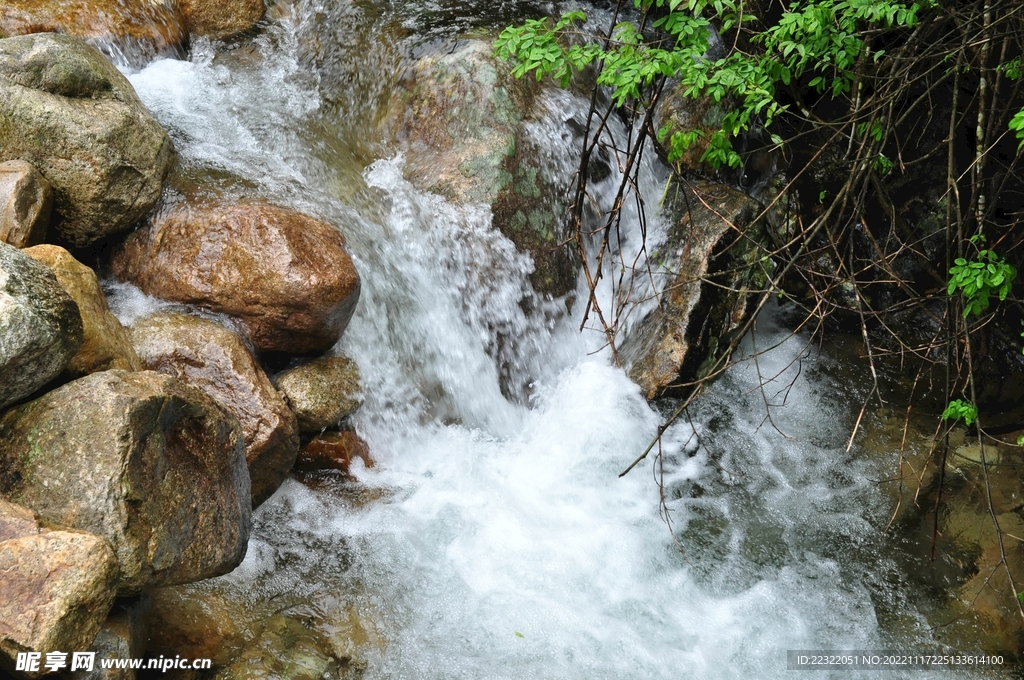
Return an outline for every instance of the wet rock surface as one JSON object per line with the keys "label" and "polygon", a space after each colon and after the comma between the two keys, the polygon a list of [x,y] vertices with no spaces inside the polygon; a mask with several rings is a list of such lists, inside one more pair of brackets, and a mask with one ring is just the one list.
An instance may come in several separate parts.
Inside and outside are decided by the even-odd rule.
{"label": "wet rock surface", "polygon": [[43,242],[48,231],[53,201],[53,192],[50,183],[29,163],[19,160],[13,160],[0,163],[0,240],[18,248],[22,248]]}
{"label": "wet rock surface", "polygon": [[0,408],[27,397],[57,376],[72,359],[82,342],[82,321],[77,306],[47,267],[11,246],[0,242]]}
{"label": "wet rock surface", "polygon": [[[89,650],[96,653],[96,659],[143,659],[149,611],[151,605],[148,597],[144,597],[123,607],[118,605],[103,624]],[[134,680],[138,674],[132,668],[103,668],[101,664],[95,662],[92,670],[79,670],[70,674],[71,680]]]}
{"label": "wet rock surface", "polygon": [[125,47],[137,43],[159,52],[177,47],[185,41],[186,35],[174,3],[145,0],[6,0],[0,7],[0,36],[5,37],[25,34],[49,32],[62,33],[101,43],[115,43]]}
{"label": "wet rock surface", "polygon": [[58,246],[45,244],[24,249],[24,253],[45,265],[53,272],[61,286],[75,302],[81,315],[83,327],[83,340],[80,348],[68,364],[67,370],[76,377],[95,372],[113,369],[133,371],[143,370],[142,363],[132,346],[125,329],[111,312],[94,271],[74,258],[67,250]]}
{"label": "wet rock surface", "polygon": [[518,80],[511,76],[511,66],[495,59],[490,42],[471,41],[450,54],[427,56],[417,62],[394,103],[396,136],[409,155],[407,174],[417,187],[444,195],[447,199],[462,203],[483,203],[491,206],[493,223],[519,250],[530,254],[536,267],[530,279],[536,291],[555,296],[564,295],[576,287],[578,264],[575,253],[562,245],[568,236],[563,223],[565,180],[542,162],[543,154],[534,147],[523,126],[533,111],[539,87],[532,78]]}
{"label": "wet rock surface", "polygon": [[305,433],[318,432],[326,428],[336,427],[358,409],[362,402],[360,391],[360,377],[358,367],[352,359],[342,356],[320,358],[298,367],[284,372],[275,377],[275,383],[284,395],[297,417],[300,430]]}
{"label": "wet rock surface", "polygon": [[215,38],[226,38],[251,28],[262,18],[264,11],[264,0],[178,0],[177,4],[180,9],[191,35]]}
{"label": "wet rock surface", "polygon": [[368,445],[354,430],[335,432],[326,432],[314,437],[302,447],[295,467],[301,471],[337,470],[345,474],[346,478],[350,479],[349,470],[353,460],[360,458],[368,469],[375,466]]}
{"label": "wet rock surface", "polygon": [[762,209],[758,203],[744,194],[721,184],[675,181],[668,191],[667,208],[673,220],[666,243],[652,258],[654,266],[667,276],[659,305],[630,330],[620,348],[619,353],[630,376],[640,387],[645,398],[652,399],[670,391],[674,383],[692,380],[707,371],[730,340],[730,335],[746,320],[749,295],[763,287],[770,273],[770,262],[762,259],[765,234],[760,222],[752,222]]}
{"label": "wet rock surface", "polygon": [[128,228],[150,211],[160,197],[163,181],[174,153],[169,137],[139,101],[130,83],[103,55],[80,40],[69,36],[46,33],[0,39],[0,114],[7,123],[0,128],[0,161],[23,160],[32,163],[54,187],[55,226],[60,235],[75,246],[84,246]]}
{"label": "wet rock surface", "polygon": [[120,566],[118,594],[128,595],[161,585],[188,582],[224,573],[235,567],[244,556],[249,535],[251,511],[249,481],[239,424],[205,395],[171,377],[153,372],[106,371],[81,378],[6,413],[0,421],[0,494],[35,511],[46,521],[97,533],[112,543]]}
{"label": "wet rock surface", "polygon": [[295,211],[263,203],[250,202],[234,204],[181,205],[134,232],[115,254],[111,265],[116,276],[135,284],[148,293],[167,300],[194,304],[234,317],[243,324],[256,348],[262,351],[311,352],[327,350],[337,341],[349,322],[359,296],[359,275],[346,251],[342,235],[329,224]]}
{"label": "wet rock surface", "polygon": [[254,507],[268,498],[285,478],[295,461],[299,446],[296,418],[238,335],[215,321],[185,314],[168,312],[148,316],[135,322],[130,329],[131,339],[149,369],[172,375],[201,390],[237,418],[242,428]]}

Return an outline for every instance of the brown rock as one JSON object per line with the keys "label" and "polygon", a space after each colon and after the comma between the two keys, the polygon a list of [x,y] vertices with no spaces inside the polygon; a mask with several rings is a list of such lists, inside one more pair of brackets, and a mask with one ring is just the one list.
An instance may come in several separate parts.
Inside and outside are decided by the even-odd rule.
{"label": "brown rock", "polygon": [[127,332],[110,310],[95,273],[91,268],[79,262],[68,251],[58,246],[45,244],[24,249],[24,253],[44,264],[53,272],[60,284],[78,306],[83,321],[84,335],[82,346],[66,368],[75,376],[112,369],[135,371],[143,370],[143,365],[131,344]]}
{"label": "brown rock", "polygon": [[344,238],[331,225],[292,210],[261,203],[251,203],[180,206],[136,231],[115,254],[111,264],[115,275],[160,298],[199,305],[237,318],[245,325],[257,349],[298,353],[322,351],[331,347],[342,334],[354,310],[359,294],[359,277],[344,247]]}
{"label": "brown rock", "polygon": [[304,471],[327,470],[339,470],[347,475],[352,460],[357,457],[363,460],[367,468],[374,468],[374,462],[370,455],[369,448],[365,441],[354,431],[343,431],[339,432],[328,432],[313,438],[302,449],[296,464],[297,468]]}
{"label": "brown rock", "polygon": [[619,349],[619,354],[630,376],[649,400],[670,392],[677,383],[691,381],[708,370],[731,339],[731,334],[745,321],[750,294],[764,286],[770,274],[771,261],[761,258],[766,251],[762,245],[766,238],[762,222],[753,220],[761,211],[761,205],[742,193],[724,185],[707,182],[674,181],[667,191],[666,207],[675,218],[666,243],[652,259],[655,270],[670,273],[658,306],[630,330]]}
{"label": "brown rock", "polygon": [[323,357],[278,375],[275,380],[277,387],[281,390],[298,419],[300,432],[318,432],[326,428],[336,427],[345,419],[351,416],[362,404],[358,366],[349,358],[342,356]]}
{"label": "brown rock", "polygon": [[213,321],[179,313],[158,313],[137,321],[130,330],[132,339],[147,368],[171,375],[203,391],[240,421],[245,442],[246,459],[250,474],[253,506],[260,504],[280,486],[294,463],[299,445],[296,419],[241,339],[236,333]]}
{"label": "brown rock", "polygon": [[173,146],[167,134],[141,103],[127,79],[98,51],[76,38],[51,32],[0,39],[0,157],[0,161],[19,159],[32,163],[51,183],[54,193],[55,227],[61,236],[77,246],[84,246],[130,227],[147,214],[160,198],[164,179],[173,157]]}
{"label": "brown rock", "polygon": [[191,34],[195,36],[207,36],[213,38],[224,38],[252,28],[262,17],[264,12],[264,0],[178,0],[178,4],[184,16]]}
{"label": "brown rock", "polygon": [[172,656],[176,654],[192,658],[210,658],[215,666],[224,666],[234,661],[244,648],[247,636],[252,636],[249,626],[256,622],[248,621],[243,603],[227,597],[222,593],[198,585],[157,589],[152,595],[151,630],[147,648],[148,652]]}
{"label": "brown rock", "polygon": [[189,582],[226,573],[244,558],[251,522],[250,491],[239,424],[205,395],[169,376],[151,372],[106,371],[81,378],[6,413],[0,420],[0,491],[7,499],[33,509],[45,521],[93,532],[110,540],[120,564],[119,594],[128,595],[161,585]]}
{"label": "brown rock", "polygon": [[5,0],[0,6],[0,35],[13,36],[25,34],[51,32],[68,34],[79,38],[108,43],[141,42],[160,52],[183,44],[186,37],[180,18],[173,4],[156,0]]}
{"label": "brown rock", "polygon": [[0,542],[0,661],[9,668],[13,667],[18,652],[80,651],[89,648],[115,599],[118,565],[110,544],[102,537],[84,532],[49,531],[36,535],[29,535]]}
{"label": "brown rock", "polygon": [[24,536],[40,534],[41,529],[37,518],[31,510],[4,500],[0,498],[0,542]]}
{"label": "brown rock", "polygon": [[28,162],[17,160],[0,163],[0,240],[18,248],[22,248],[40,243],[45,240],[49,224],[53,200],[52,188],[47,180]]}

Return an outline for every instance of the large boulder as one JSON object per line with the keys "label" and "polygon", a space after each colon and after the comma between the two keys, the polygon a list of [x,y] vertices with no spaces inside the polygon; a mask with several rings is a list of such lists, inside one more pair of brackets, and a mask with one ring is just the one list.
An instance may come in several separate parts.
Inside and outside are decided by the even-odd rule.
{"label": "large boulder", "polygon": [[69,362],[78,350],[83,338],[82,322],[77,306],[60,285],[48,268],[10,245],[0,242],[0,409],[31,394],[57,376]]}
{"label": "large boulder", "polygon": [[493,225],[512,241],[520,252],[530,253],[536,267],[530,279],[537,292],[558,296],[572,291],[577,283],[578,261],[575,250],[564,245],[569,236],[563,217],[567,187],[571,178],[544,161],[546,155],[525,131],[540,88],[532,78],[515,79],[508,64],[496,60],[490,42],[470,41],[452,53],[426,56],[417,62],[392,100],[393,129],[407,156],[407,175],[417,187],[444,195],[449,200],[460,203],[483,203],[491,206]]}
{"label": "large boulder", "polygon": [[45,33],[0,39],[0,161],[18,159],[30,162],[43,173],[53,186],[58,230],[62,237],[79,247],[130,227],[148,213],[160,198],[163,181],[172,160],[173,149],[169,137],[140,102],[129,82],[103,55],[80,40],[69,36]]}
{"label": "large boulder", "polygon": [[280,374],[274,380],[297,417],[300,432],[318,432],[326,428],[337,427],[344,420],[352,415],[362,404],[358,366],[347,356],[332,356],[320,358]]}
{"label": "large boulder", "polygon": [[154,372],[105,371],[80,378],[29,403],[8,411],[0,420],[0,494],[37,512],[45,521],[93,532],[109,539],[120,564],[119,594],[128,596],[156,586],[189,582],[228,572],[244,558],[251,522],[250,488],[239,424],[205,395],[171,377]]}
{"label": "large boulder", "polygon": [[298,430],[295,417],[242,340],[236,333],[211,320],[185,314],[163,312],[135,321],[130,330],[132,340],[147,368],[171,375],[201,390],[237,418],[242,428],[254,507],[260,504],[278,488],[294,464],[299,448]]}
{"label": "large boulder", "polygon": [[33,165],[24,161],[14,160],[0,163],[0,240],[18,248],[22,248],[40,243],[45,239],[49,225],[53,200],[52,187]]}
{"label": "large boulder", "polygon": [[[80,531],[52,530],[40,526],[34,514],[25,508],[0,500],[0,666],[13,670],[18,652],[78,651],[88,648],[100,629],[115,598],[118,568],[117,561],[109,543],[103,537]],[[27,675],[38,676],[46,672],[41,663],[39,671]]]}
{"label": "large boulder", "polygon": [[150,0],[5,0],[0,6],[0,37],[47,32],[63,33],[103,44],[115,43],[122,47],[132,44],[139,44],[160,52],[175,48],[185,41],[186,35],[174,3]]}
{"label": "large boulder", "polygon": [[339,230],[322,221],[289,209],[258,202],[181,205],[161,215],[132,234],[115,253],[111,265],[115,275],[140,287],[146,293],[168,300],[194,304],[237,318],[245,327],[258,350],[298,353],[324,351],[335,344],[348,324],[359,296],[360,282]]}
{"label": "large boulder", "polygon": [[79,262],[66,249],[53,245],[46,244],[24,249],[24,253],[47,266],[53,273],[62,287],[75,302],[81,315],[84,331],[81,347],[68,364],[67,369],[75,377],[111,369],[138,371],[143,369],[142,363],[132,346],[125,329],[110,310],[95,273],[91,268]]}
{"label": "large boulder", "polygon": [[762,290],[770,277],[772,264],[766,256],[767,237],[762,220],[755,220],[762,211],[760,204],[742,193],[722,184],[673,179],[668,191],[665,208],[673,221],[666,242],[652,258],[652,269],[667,273],[658,305],[629,330],[618,352],[630,376],[649,400],[675,391],[675,386],[702,376],[715,362],[746,318],[752,293]]}
{"label": "large boulder", "polygon": [[178,0],[177,4],[183,14],[190,33],[194,36],[205,36],[213,38],[225,38],[251,28],[262,18],[264,11],[264,0]]}

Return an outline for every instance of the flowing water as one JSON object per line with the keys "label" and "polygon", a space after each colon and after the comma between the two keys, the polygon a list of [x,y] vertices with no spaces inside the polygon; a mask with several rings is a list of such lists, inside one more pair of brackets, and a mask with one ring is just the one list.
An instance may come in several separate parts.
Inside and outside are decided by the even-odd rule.
{"label": "flowing water", "polygon": [[[220,580],[256,607],[259,602],[307,602],[329,629],[354,611],[352,654],[368,678],[765,678],[786,676],[786,649],[936,649],[926,616],[935,604],[901,570],[900,547],[881,535],[892,502],[871,480],[884,475],[876,459],[844,449],[864,388],[832,359],[811,352],[773,313],[758,320],[757,345],[779,345],[757,361],[742,361],[701,399],[689,419],[666,431],[659,460],[650,459],[621,480],[617,475],[653,438],[662,419],[602,348],[600,333],[578,331],[580,310],[536,297],[527,280],[533,263],[492,227],[487,206],[457,205],[412,187],[403,176],[404,159],[379,127],[391,92],[416,54],[452,46],[435,25],[485,23],[455,5],[344,3],[276,5],[259,33],[230,45],[195,42],[188,60],[159,60],[128,74],[141,97],[174,138],[186,173],[230,194],[258,194],[340,225],[364,280],[359,308],[337,349],[356,359],[362,372],[365,404],[354,422],[378,461],[374,469],[356,468],[359,484],[289,482],[259,510],[247,558],[236,572]],[[585,102],[557,90],[546,95],[533,133],[569,168],[574,145],[562,122],[585,111]],[[114,297],[124,319],[155,302],[121,286]],[[639,245],[637,219],[627,219],[619,245],[627,258]],[[643,180],[656,203],[663,170],[650,164]],[[510,377],[528,387],[516,398],[502,382]],[[906,673],[906,677],[959,677],[945,671]],[[658,239],[658,216],[650,214],[650,239]],[[861,672],[859,677],[901,677],[900,673]],[[654,477],[664,475],[664,509]],[[522,7],[501,5],[510,18]]]}

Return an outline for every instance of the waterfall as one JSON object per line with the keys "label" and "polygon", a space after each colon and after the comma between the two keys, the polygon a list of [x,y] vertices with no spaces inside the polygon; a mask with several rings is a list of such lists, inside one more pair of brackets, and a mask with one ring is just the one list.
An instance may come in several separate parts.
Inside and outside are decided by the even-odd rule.
{"label": "waterfall", "polygon": [[[673,425],[662,439],[660,465],[653,457],[622,479],[617,476],[657,434],[662,418],[610,359],[600,332],[579,332],[583,284],[573,307],[536,297],[527,281],[533,263],[494,228],[486,205],[460,205],[418,190],[403,177],[404,156],[389,147],[373,121],[362,130],[345,97],[370,105],[381,93],[352,94],[303,61],[303,41],[313,10],[273,20],[241,54],[198,40],[188,61],[160,60],[128,73],[141,98],[172,135],[186,171],[213,182],[227,195],[253,193],[326,219],[342,228],[364,281],[359,308],[338,348],[359,362],[366,400],[354,423],[378,462],[374,468],[355,467],[358,484],[288,482],[258,511],[247,560],[222,581],[250,603],[308,598],[323,619],[352,606],[364,621],[364,643],[356,651],[368,678],[786,678],[786,649],[930,649],[934,639],[880,533],[888,498],[870,481],[878,465],[845,449],[851,420],[848,384],[819,370],[803,335],[791,336],[775,311],[761,317],[735,368],[703,395],[689,419]],[[586,112],[586,102],[568,92],[548,91],[532,133],[570,173],[576,146],[563,121]],[[332,74],[378,68],[358,81],[376,87],[400,80],[401,60],[390,63],[376,49],[371,63],[349,63]],[[650,155],[642,172],[653,244],[664,234],[655,210],[665,172]],[[617,246],[627,261],[641,245],[637,215],[627,215]],[[116,286],[115,307],[126,321],[153,300]],[[502,387],[503,372],[530,386],[524,398],[511,398]],[[903,609],[899,626],[882,626],[880,612]],[[331,31],[323,32],[316,53],[331,56]],[[657,476],[662,474],[671,530],[664,517]],[[608,305],[615,299],[609,277],[598,292]],[[944,671],[906,673],[906,677],[956,677]],[[637,282],[638,298],[648,297],[656,283]],[[752,361],[753,342],[772,351]],[[904,677],[898,673],[863,673],[864,677]]]}

